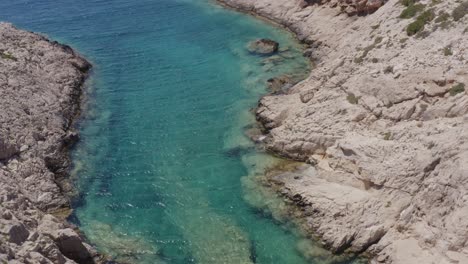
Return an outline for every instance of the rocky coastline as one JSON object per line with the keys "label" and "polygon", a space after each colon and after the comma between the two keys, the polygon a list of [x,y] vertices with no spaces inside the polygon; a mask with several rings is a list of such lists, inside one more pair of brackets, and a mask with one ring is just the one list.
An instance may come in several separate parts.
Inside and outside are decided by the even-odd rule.
{"label": "rocky coastline", "polygon": [[432,1],[370,0],[366,1],[240,0],[218,0],[222,5],[272,21],[293,31],[299,40],[310,46],[305,53],[315,64],[310,76],[284,93],[268,95],[261,99],[256,113],[257,119],[264,127],[266,148],[273,153],[292,160],[305,162],[292,171],[269,173],[270,184],[296,206],[308,231],[319,238],[325,247],[336,253],[364,253],[370,256],[370,263],[468,263],[468,208],[465,201],[468,196],[468,96],[464,87],[468,84],[468,42],[467,13],[468,1]]}
{"label": "rocky coastline", "polygon": [[100,257],[92,247],[86,243],[75,227],[65,220],[71,211],[67,194],[72,190],[68,178],[70,163],[69,150],[78,139],[78,135],[73,129],[74,122],[80,111],[80,105],[84,83],[92,65],[69,47],[50,40],[37,34],[17,29],[9,23],[0,23],[0,117],[0,263],[100,263]]}

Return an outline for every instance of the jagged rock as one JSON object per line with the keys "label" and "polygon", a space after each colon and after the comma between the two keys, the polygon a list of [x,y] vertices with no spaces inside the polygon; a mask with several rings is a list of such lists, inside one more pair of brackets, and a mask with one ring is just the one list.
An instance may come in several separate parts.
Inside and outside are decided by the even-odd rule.
{"label": "jagged rock", "polygon": [[79,263],[92,263],[92,257],[90,253],[84,244],[80,236],[70,228],[66,228],[68,229],[59,230],[55,238],[54,239],[58,246],[62,254],[71,259]]}
{"label": "jagged rock", "polygon": [[68,207],[68,200],[57,183],[65,178],[69,167],[68,149],[77,139],[77,134],[69,129],[78,110],[82,84],[91,65],[77,54],[69,47],[50,41],[42,36],[17,29],[10,24],[0,23],[0,51],[8,52],[9,56],[0,58],[0,136],[0,159],[3,163],[0,168],[0,262],[15,263],[41,263],[68,264],[77,263],[63,255],[71,256],[81,263],[92,263],[91,254],[78,235],[72,229],[65,229],[68,224],[55,218],[46,211]]}
{"label": "jagged rock", "polygon": [[253,41],[248,44],[248,48],[249,52],[257,54],[266,55],[270,55],[277,52],[279,48],[279,43],[269,39],[258,39],[254,41]]}
{"label": "jagged rock", "polygon": [[1,139],[0,140],[0,160],[7,160],[16,155],[20,152],[20,151],[16,145],[8,143]]}

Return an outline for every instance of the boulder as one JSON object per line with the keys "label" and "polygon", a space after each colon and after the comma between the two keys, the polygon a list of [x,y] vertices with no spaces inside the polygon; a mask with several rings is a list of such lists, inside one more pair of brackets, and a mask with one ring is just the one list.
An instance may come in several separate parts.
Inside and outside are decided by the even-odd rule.
{"label": "boulder", "polygon": [[79,263],[92,263],[92,257],[86,246],[84,245],[82,240],[80,236],[76,232],[69,228],[58,230],[55,240],[62,254],[71,259]]}
{"label": "boulder", "polygon": [[26,228],[22,223],[16,223],[11,226],[8,233],[9,238],[9,242],[14,243],[18,245],[21,245],[27,239],[29,235],[29,231]]}
{"label": "boulder", "polygon": [[5,141],[2,139],[0,139],[0,160],[7,160],[16,155],[20,152],[18,147]]}
{"label": "boulder", "polygon": [[249,43],[248,48],[249,52],[256,54],[265,55],[269,55],[277,52],[279,48],[279,43],[275,41],[268,39],[258,39]]}

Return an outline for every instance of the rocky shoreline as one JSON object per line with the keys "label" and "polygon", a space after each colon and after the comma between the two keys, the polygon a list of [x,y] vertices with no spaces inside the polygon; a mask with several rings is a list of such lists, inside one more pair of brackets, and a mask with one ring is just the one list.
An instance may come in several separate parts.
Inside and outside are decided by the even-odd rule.
{"label": "rocky shoreline", "polygon": [[468,196],[468,132],[468,97],[464,87],[468,84],[467,58],[468,42],[467,13],[468,1],[422,1],[379,0],[357,1],[326,0],[318,1],[288,0],[219,0],[223,5],[273,21],[293,31],[300,40],[311,46],[305,53],[317,64],[309,77],[284,93],[265,96],[260,102],[256,115],[265,128],[267,149],[278,155],[307,163],[294,171],[268,175],[280,193],[297,205],[309,231],[320,238],[324,246],[337,253],[348,252],[365,253],[371,256],[371,263],[468,263],[468,208],[465,204]]}
{"label": "rocky shoreline", "polygon": [[68,178],[70,163],[69,150],[78,139],[78,134],[74,131],[73,124],[80,111],[82,88],[92,65],[67,46],[57,43],[37,34],[20,30],[7,23],[0,23],[0,104],[2,108],[0,112],[0,263],[94,263],[99,262],[100,257],[92,247],[86,243],[75,227],[67,222],[66,218],[71,211],[67,194],[72,190]]}

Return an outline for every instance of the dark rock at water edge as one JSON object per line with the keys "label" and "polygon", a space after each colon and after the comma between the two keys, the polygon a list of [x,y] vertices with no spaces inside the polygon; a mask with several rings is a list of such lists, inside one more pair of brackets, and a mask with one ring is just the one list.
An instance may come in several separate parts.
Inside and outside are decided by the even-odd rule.
{"label": "dark rock at water edge", "polygon": [[279,43],[275,41],[268,39],[258,39],[249,43],[247,49],[248,47],[249,52],[256,54],[263,55],[270,55],[275,53],[278,52],[279,47]]}

